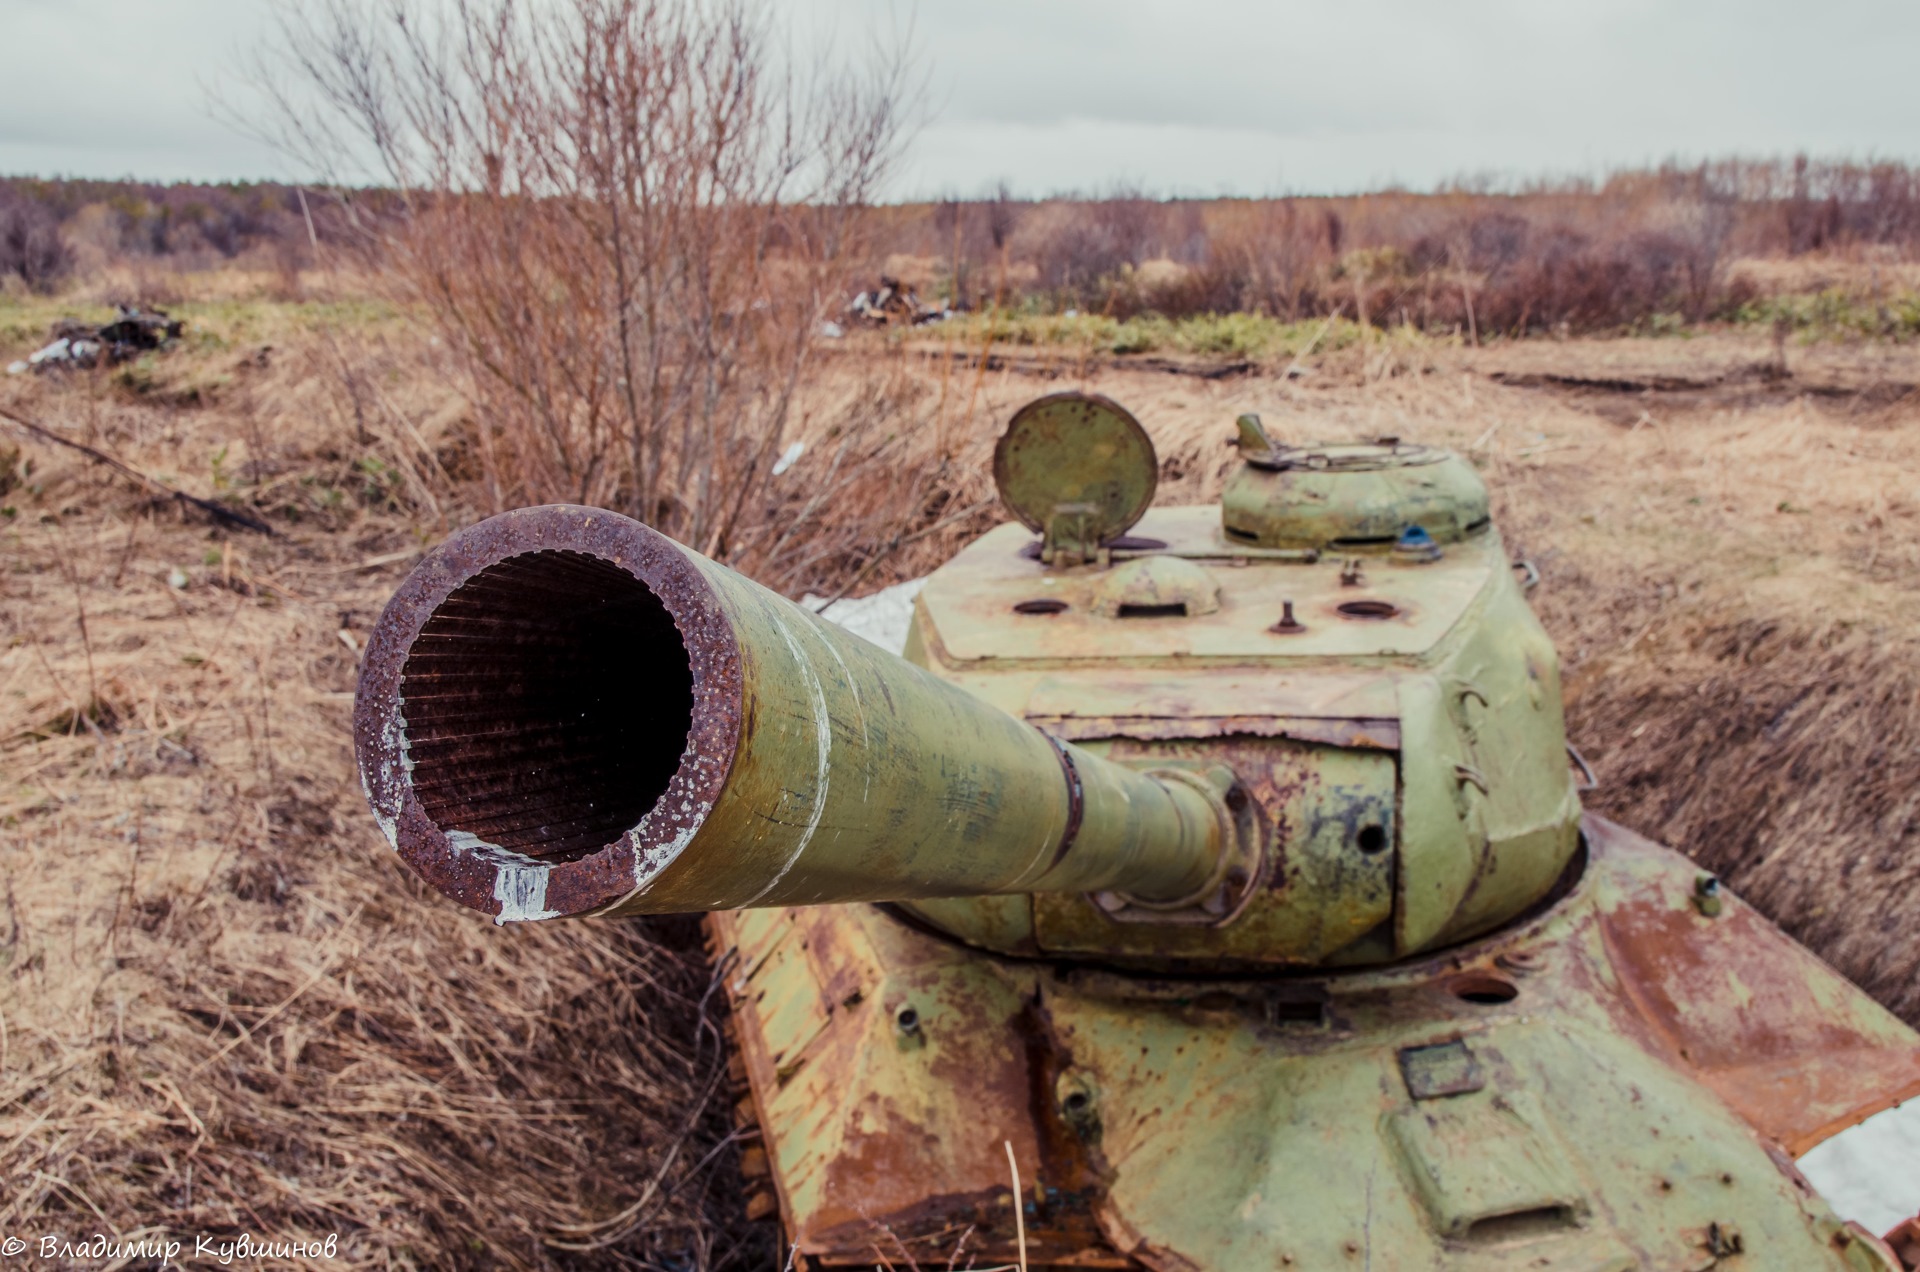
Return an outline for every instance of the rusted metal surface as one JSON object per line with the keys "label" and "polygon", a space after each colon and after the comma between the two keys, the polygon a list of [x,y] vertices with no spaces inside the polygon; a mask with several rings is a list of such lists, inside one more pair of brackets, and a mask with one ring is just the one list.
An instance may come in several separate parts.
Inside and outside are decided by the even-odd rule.
{"label": "rusted metal surface", "polygon": [[1887,1243],[1897,1258],[1901,1259],[1901,1266],[1910,1272],[1914,1269],[1920,1269],[1920,1216],[1905,1222],[1887,1235]]}
{"label": "rusted metal surface", "polygon": [[[1920,1059],[1911,1030],[1852,987],[1806,949],[1787,939],[1767,919],[1722,889],[1718,914],[1704,914],[1695,903],[1699,873],[1696,867],[1676,890],[1665,878],[1621,876],[1609,881],[1598,931],[1630,1012],[1619,1015],[1646,1046],[1711,1089],[1763,1135],[1797,1158],[1815,1144],[1885,1108],[1920,1095]],[[1626,841],[1628,832],[1608,827],[1610,840]]]}
{"label": "rusted metal surface", "polygon": [[[739,971],[728,980],[787,1229],[799,1253],[817,1266],[945,1265],[958,1250],[960,1266],[1011,1263],[1018,1256],[1010,1179],[1002,1145],[1010,1141],[1028,1186],[1023,1197],[1028,1258],[1034,1266],[1137,1267],[1105,1246],[1094,1210],[1103,1189],[1085,1145],[1057,1119],[1034,1116],[1052,1103],[1052,1074],[1059,1064],[1041,1005],[1018,978],[1003,978],[969,952],[863,909],[746,912],[713,916],[714,928],[739,949]],[[899,1022],[911,1011],[911,1031]]]}
{"label": "rusted metal surface", "polygon": [[[1696,870],[1679,855],[1590,817],[1591,860],[1560,901],[1496,937],[1406,965],[1320,974],[1309,980],[1172,981],[993,959],[866,907],[715,916],[741,957],[729,984],[789,1234],[813,1266],[904,1266],[903,1248],[921,1266],[941,1266],[958,1246],[981,1263],[1014,1261],[1012,1200],[1001,1143],[1011,1140],[1029,1193],[1021,1198],[1031,1266],[1181,1269],[1390,1267],[1397,1269],[1617,1268],[1897,1268],[1885,1246],[1836,1218],[1793,1171],[1787,1147],[1871,1113],[1893,1093],[1920,1087],[1920,1047],[1910,1032],[1737,900],[1710,921],[1689,903]],[[1810,1074],[1805,1085],[1752,1100],[1728,1083],[1725,1056],[1750,1045]],[[1729,992],[1725,968],[1751,968],[1775,987],[1760,999]],[[1661,957],[1621,957],[1617,944],[1629,932]]]}

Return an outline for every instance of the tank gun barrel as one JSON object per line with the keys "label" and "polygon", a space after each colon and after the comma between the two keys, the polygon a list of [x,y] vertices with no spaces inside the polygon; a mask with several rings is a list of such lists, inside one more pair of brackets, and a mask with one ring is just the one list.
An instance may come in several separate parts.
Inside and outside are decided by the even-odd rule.
{"label": "tank gun barrel", "polygon": [[359,769],[374,815],[404,860],[444,894],[505,921],[583,914],[657,913],[858,901],[898,901],[1039,891],[1115,891],[1149,904],[1175,904],[1212,886],[1232,824],[1216,782],[1201,773],[1137,771],[1051,737],[633,520],[601,509],[552,505],[505,513],[459,533],[421,562],[386,607],[368,643],[354,712]]}

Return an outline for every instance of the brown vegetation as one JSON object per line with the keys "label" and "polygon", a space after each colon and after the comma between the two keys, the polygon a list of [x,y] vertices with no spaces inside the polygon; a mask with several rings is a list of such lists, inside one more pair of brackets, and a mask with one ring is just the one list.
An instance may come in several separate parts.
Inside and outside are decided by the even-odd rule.
{"label": "brown vegetation", "polygon": [[782,61],[772,12],[747,3],[696,4],[585,0],[538,10],[511,3],[369,5],[336,0],[287,14],[281,49],[258,74],[289,144],[317,167],[357,159],[376,167],[407,212],[369,229],[357,246],[378,256],[399,300],[430,316],[448,342],[478,421],[456,463],[493,512],[530,503],[585,502],[626,512],[730,562],[751,558],[738,545],[768,538],[760,497],[788,438],[795,399],[857,247],[863,212],[897,150],[911,88],[907,59],[885,61],[866,74],[843,66],[797,68]]}
{"label": "brown vegetation", "polygon": [[1457,331],[1474,342],[1497,335],[1615,331],[1654,323],[1731,316],[1765,291],[1730,266],[1736,259],[1858,254],[1904,260],[1920,243],[1920,172],[1899,164],[1819,163],[1801,157],[1790,161],[1730,162],[1617,173],[1601,183],[1575,182],[1503,190],[1456,188],[1429,193],[1394,191],[1359,196],[1160,201],[1134,192],[1024,204],[1001,194],[981,201],[902,206],[877,212],[897,272],[919,272],[914,281],[964,307],[1026,302],[1111,315],[1254,312],[1291,320],[1337,313],[1378,326],[1410,325],[1424,332]]}

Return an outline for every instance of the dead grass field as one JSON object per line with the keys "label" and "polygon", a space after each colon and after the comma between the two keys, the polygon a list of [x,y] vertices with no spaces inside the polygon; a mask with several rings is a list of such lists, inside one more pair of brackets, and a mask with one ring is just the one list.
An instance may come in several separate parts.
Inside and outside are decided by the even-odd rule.
{"label": "dead grass field", "polygon": [[[433,477],[465,407],[437,383],[438,352],[395,314],[339,296],[303,303],[260,300],[228,281],[226,294],[188,300],[185,348],[113,371],[0,379],[0,405],[104,448],[198,495],[239,500],[270,515],[275,538],[217,530],[73,455],[0,429],[0,891],[0,1234],[195,1233],[288,1240],[337,1232],[348,1263],[370,1267],[776,1267],[769,1238],[740,1219],[722,1080],[708,981],[685,926],[609,923],[494,929],[418,886],[379,840],[352,780],[348,720],[358,644],[415,554],[471,516]],[[948,447],[955,516],[924,526],[858,581],[862,592],[924,570],[989,522],[991,439],[1012,409],[1037,393],[1084,385],[1120,399],[1145,421],[1163,455],[1162,500],[1195,503],[1218,494],[1234,415],[1256,409],[1286,438],[1393,435],[1461,447],[1484,469],[1510,546],[1542,570],[1535,602],[1564,651],[1572,731],[1603,779],[1591,805],[1691,852],[1909,1020],[1920,1024],[1920,761],[1920,370],[1910,346],[1872,343],[1792,345],[1787,379],[1767,376],[1768,337],[1725,332],[1684,339],[1458,344],[1377,335],[1287,364],[1214,379],[1064,350],[984,368],[960,350],[845,341],[810,394],[805,427],[820,442],[877,384],[937,425],[921,444]],[[0,362],[31,348],[49,302],[0,314]],[[805,484],[831,448],[818,443],[786,479]]]}

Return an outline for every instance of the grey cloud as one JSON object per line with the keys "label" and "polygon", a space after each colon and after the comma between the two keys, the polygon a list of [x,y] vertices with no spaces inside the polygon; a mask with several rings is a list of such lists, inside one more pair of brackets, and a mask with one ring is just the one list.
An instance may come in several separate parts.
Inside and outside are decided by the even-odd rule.
{"label": "grey cloud", "polygon": [[[1354,189],[1392,178],[1420,187],[1461,172],[1591,171],[1675,155],[1776,154],[1803,148],[1842,155],[1920,156],[1910,66],[1920,42],[1920,8],[1906,0],[1443,0],[1187,0],[773,0],[844,52],[896,19],[911,19],[935,75],[931,98],[941,109],[897,181],[896,194],[975,190],[1002,176],[1028,192],[1097,187],[1122,178],[1193,192]],[[271,7],[256,0],[90,0],[0,0],[0,169],[175,178],[267,176],[283,171],[274,153],[207,117],[199,84],[229,72],[235,51],[265,35]]]}

